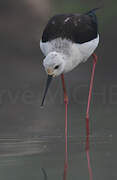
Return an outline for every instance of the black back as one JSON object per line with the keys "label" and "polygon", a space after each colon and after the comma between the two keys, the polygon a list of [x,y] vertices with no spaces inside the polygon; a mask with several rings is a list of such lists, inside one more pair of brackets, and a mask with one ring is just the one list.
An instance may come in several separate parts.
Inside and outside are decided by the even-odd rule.
{"label": "black back", "polygon": [[84,14],[63,14],[57,15],[51,18],[45,28],[42,37],[42,42],[45,42],[53,40],[57,38],[68,39],[72,41],[73,42],[81,44],[92,40],[96,38],[97,36],[98,31],[97,20],[96,16],[94,12],[95,11],[89,11],[88,13]]}

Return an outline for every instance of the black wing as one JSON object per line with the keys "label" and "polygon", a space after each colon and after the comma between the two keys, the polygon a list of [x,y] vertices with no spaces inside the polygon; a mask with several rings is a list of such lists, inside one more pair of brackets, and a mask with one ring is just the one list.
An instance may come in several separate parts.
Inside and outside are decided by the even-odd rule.
{"label": "black wing", "polygon": [[94,11],[89,11],[88,13],[84,14],[65,14],[57,15],[51,18],[48,23],[44,30],[42,37],[42,42],[45,42],[53,40],[57,38],[68,39],[76,43],[84,43],[92,40],[96,38],[98,33],[97,19],[95,14]]}

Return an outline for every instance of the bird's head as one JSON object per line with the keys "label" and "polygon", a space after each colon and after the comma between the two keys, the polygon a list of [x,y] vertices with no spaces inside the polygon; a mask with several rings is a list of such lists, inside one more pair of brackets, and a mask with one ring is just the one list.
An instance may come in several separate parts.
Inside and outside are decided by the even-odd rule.
{"label": "bird's head", "polygon": [[64,55],[60,54],[62,53],[54,52],[50,52],[52,53],[49,53],[46,57],[43,62],[44,68],[45,66],[45,71],[46,71],[48,75],[50,75],[54,77],[58,76],[63,73],[65,64],[64,59]]}
{"label": "bird's head", "polygon": [[43,64],[48,75],[47,82],[46,81],[46,86],[43,97],[42,101],[41,106],[43,106],[44,102],[47,92],[52,80],[52,78],[58,76],[63,73],[65,65],[64,57],[65,56],[60,53],[56,52],[52,52],[48,54],[45,59],[44,58]]}

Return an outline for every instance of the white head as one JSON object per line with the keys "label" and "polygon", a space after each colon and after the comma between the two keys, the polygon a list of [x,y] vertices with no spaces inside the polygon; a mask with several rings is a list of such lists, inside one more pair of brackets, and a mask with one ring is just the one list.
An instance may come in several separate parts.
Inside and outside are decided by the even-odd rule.
{"label": "white head", "polygon": [[56,52],[52,52],[48,54],[45,59],[44,58],[43,64],[48,75],[52,75],[53,77],[58,76],[63,73],[65,65],[64,56],[63,54]]}

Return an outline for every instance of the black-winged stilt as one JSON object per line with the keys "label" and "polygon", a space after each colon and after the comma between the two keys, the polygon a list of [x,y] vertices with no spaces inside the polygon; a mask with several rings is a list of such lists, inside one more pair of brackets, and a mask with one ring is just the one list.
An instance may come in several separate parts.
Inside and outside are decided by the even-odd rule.
{"label": "black-winged stilt", "polygon": [[54,77],[61,75],[62,82],[64,94],[64,100],[66,107],[66,119],[65,123],[66,151],[65,165],[64,176],[65,180],[67,165],[67,109],[68,99],[65,86],[64,76],[63,74],[68,72],[72,70],[81,63],[87,61],[88,58],[92,55],[94,59],[90,85],[88,101],[87,108],[86,116],[87,138],[86,148],[88,164],[90,179],[92,179],[92,173],[90,165],[89,151],[89,110],[91,98],[95,68],[96,63],[97,61],[97,57],[94,53],[94,52],[97,47],[99,43],[99,38],[98,27],[97,18],[95,12],[95,11],[100,8],[96,8],[94,9],[89,11],[89,12],[82,14],[62,14],[53,16],[49,21],[45,28],[43,32],[42,38],[40,42],[40,47],[45,56],[43,63],[46,73],[47,71],[48,77],[44,94],[42,101],[41,106],[43,106],[45,97],[52,79]]}
{"label": "black-winged stilt", "polygon": [[84,14],[63,14],[57,15],[51,18],[45,28],[43,32],[42,39],[40,42],[40,47],[45,56],[46,56],[43,62],[43,64],[48,75],[48,79],[47,84],[46,91],[41,105],[43,106],[44,101],[47,90],[52,78],[70,71],[80,64],[81,62],[85,62],[93,53],[97,47],[99,42],[98,26],[96,17],[95,12],[98,8],[96,8]]}

